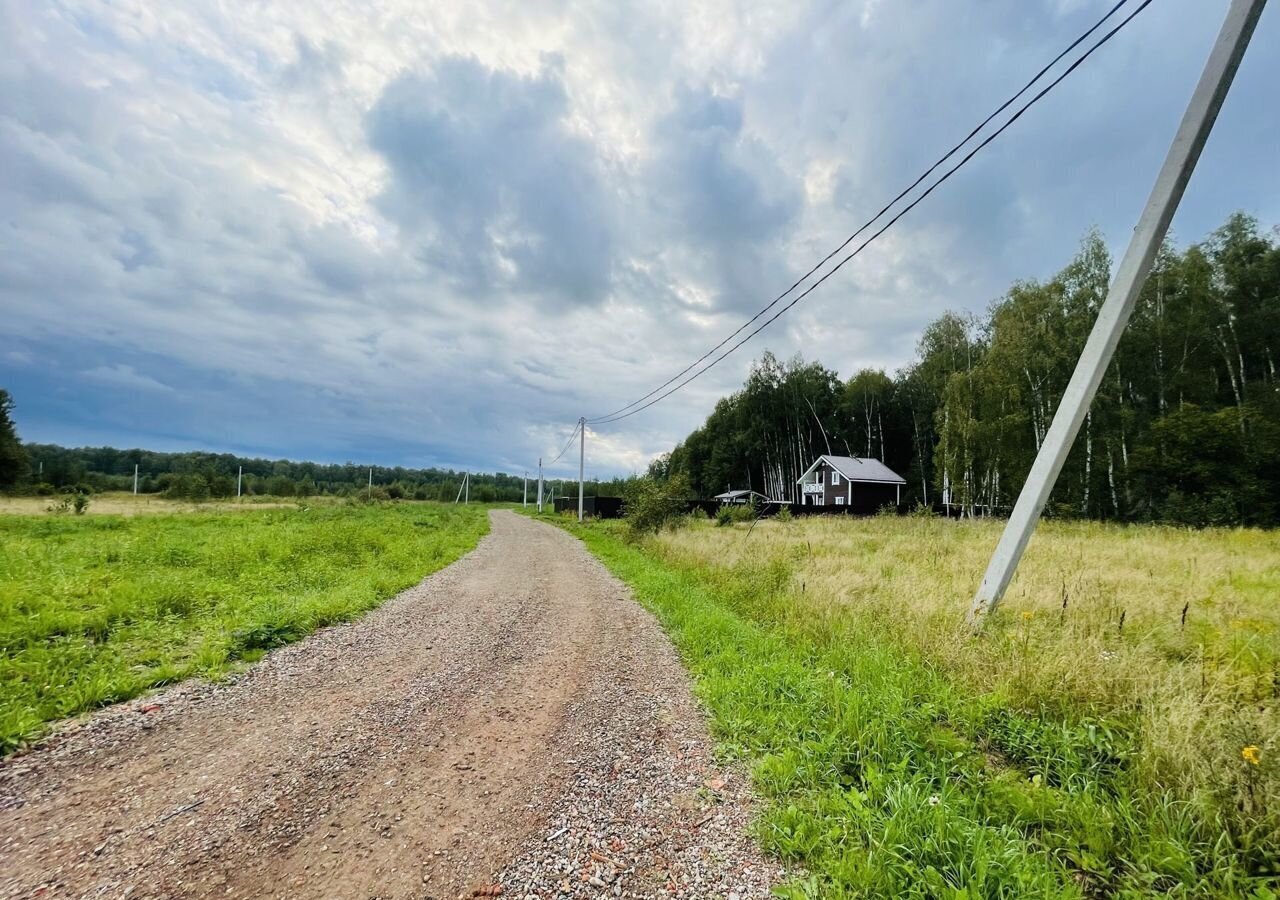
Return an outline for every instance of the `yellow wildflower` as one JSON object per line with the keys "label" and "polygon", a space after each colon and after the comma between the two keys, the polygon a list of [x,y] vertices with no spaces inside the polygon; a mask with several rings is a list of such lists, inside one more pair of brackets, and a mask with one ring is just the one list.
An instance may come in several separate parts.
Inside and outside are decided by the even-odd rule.
{"label": "yellow wildflower", "polygon": [[1029,622],[1033,617],[1033,612],[1028,610],[1022,612],[1022,618],[1024,622]]}
{"label": "yellow wildflower", "polygon": [[1241,753],[1243,759],[1248,763],[1257,766],[1260,762],[1261,752],[1259,747],[1255,745],[1250,745],[1242,748]]}

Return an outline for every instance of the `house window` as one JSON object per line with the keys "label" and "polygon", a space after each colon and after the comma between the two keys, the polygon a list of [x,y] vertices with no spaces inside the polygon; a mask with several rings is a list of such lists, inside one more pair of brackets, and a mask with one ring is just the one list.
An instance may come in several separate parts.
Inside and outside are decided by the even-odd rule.
{"label": "house window", "polygon": [[845,498],[841,496],[835,497],[835,505],[845,505]]}
{"label": "house window", "polygon": [[833,471],[832,474],[832,482],[831,482],[833,486],[839,486],[841,482],[839,472]]}

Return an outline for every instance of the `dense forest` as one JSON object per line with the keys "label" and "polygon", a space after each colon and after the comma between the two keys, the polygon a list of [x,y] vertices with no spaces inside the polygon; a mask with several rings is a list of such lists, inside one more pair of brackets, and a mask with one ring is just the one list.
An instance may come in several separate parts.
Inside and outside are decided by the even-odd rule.
{"label": "dense forest", "polygon": [[[720,401],[705,423],[651,467],[651,475],[685,474],[702,495],[747,486],[777,498],[797,499],[795,481],[815,456],[824,452],[880,458],[909,481],[903,499],[972,515],[1007,512],[1020,489],[1108,288],[1113,262],[1099,234],[1090,233],[1072,262],[1047,282],[1018,282],[980,318],[947,314],[924,329],[914,361],[893,375],[867,368],[846,381],[816,362],[781,362],[768,352],[755,366],[741,391]],[[1206,240],[1181,251],[1164,246],[1051,500],[1050,515],[1204,524],[1276,524],[1280,513],[1280,242],[1248,216],[1236,214]]]}

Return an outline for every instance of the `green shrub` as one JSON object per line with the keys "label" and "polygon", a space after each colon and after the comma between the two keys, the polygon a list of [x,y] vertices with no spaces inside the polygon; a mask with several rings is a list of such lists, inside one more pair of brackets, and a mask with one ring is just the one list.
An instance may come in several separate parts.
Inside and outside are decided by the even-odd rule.
{"label": "green shrub", "polygon": [[89,495],[82,493],[77,493],[72,502],[73,511],[77,515],[83,515],[87,510],[90,504]]}
{"label": "green shrub", "polygon": [[791,508],[789,504],[785,504],[780,506],[779,510],[775,517],[777,521],[784,523],[791,522],[794,517]]}
{"label": "green shrub", "polygon": [[267,493],[273,496],[282,497],[292,496],[295,492],[295,485],[292,479],[281,475],[274,475],[267,482]]}
{"label": "green shrub", "polygon": [[682,475],[661,482],[646,476],[632,480],[624,490],[623,516],[633,534],[655,533],[665,527],[674,529],[685,520],[684,513],[686,498],[690,492],[687,481]]}
{"label": "green shrub", "polygon": [[299,623],[275,621],[267,621],[253,624],[249,627],[233,630],[228,655],[232,657],[239,657],[257,650],[268,650],[297,641],[310,630]]}
{"label": "green shrub", "polygon": [[695,506],[686,516],[688,525],[696,525],[708,521],[711,517],[709,513],[703,508],[699,506]]}
{"label": "green shrub", "polygon": [[753,521],[756,517],[756,510],[752,505],[742,504],[740,505],[724,505],[718,509],[715,517],[717,526],[722,527],[736,523]]}
{"label": "green shrub", "polygon": [[203,475],[192,473],[175,476],[169,480],[165,489],[166,496],[177,499],[184,499],[196,502],[202,502],[208,500],[211,495],[209,483]]}

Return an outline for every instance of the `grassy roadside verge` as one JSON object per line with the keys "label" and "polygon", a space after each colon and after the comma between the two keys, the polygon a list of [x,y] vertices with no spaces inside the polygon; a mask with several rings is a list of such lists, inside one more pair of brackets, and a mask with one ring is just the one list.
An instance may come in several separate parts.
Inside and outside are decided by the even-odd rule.
{"label": "grassy roadside verge", "polygon": [[758,828],[764,847],[810,873],[780,891],[786,897],[1092,897],[1096,896],[1275,897],[1278,836],[1274,813],[1266,808],[1237,809],[1209,796],[1189,794],[1149,778],[1135,763],[1140,743],[1138,718],[1119,711],[1073,703],[1029,705],[1001,690],[976,690],[857,611],[810,604],[787,559],[770,555],[725,568],[689,560],[658,541],[629,544],[613,522],[569,527],[664,623],[692,674],[723,751],[750,764],[765,807]]}
{"label": "grassy roadside verge", "polygon": [[39,735],[50,721],[136,696],[144,690],[194,676],[215,677],[326,625],[352,619],[471,550],[488,528],[485,508],[427,504],[387,506],[342,506],[143,516],[37,517],[0,515],[0,752],[8,752]]}

